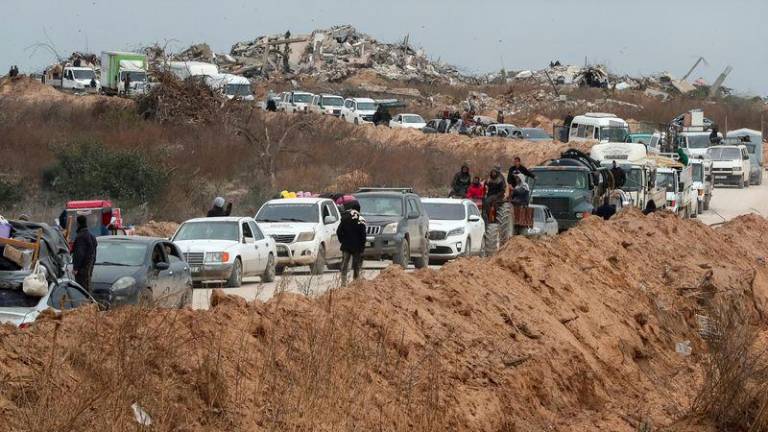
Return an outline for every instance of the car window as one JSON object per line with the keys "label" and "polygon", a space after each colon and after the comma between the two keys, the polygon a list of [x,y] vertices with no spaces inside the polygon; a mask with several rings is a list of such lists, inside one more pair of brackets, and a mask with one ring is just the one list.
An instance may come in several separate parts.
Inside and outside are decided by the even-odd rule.
{"label": "car window", "polygon": [[51,292],[48,301],[48,306],[58,310],[68,310],[92,303],[92,302],[88,295],[80,288],[69,283],[62,283],[55,286]]}
{"label": "car window", "polygon": [[161,244],[157,244],[153,249],[152,254],[152,263],[155,264],[162,262],[168,262],[165,253],[163,246]]}
{"label": "car window", "polygon": [[250,227],[248,223],[243,221],[242,226],[243,237],[247,239],[254,239],[254,237]]}
{"label": "car window", "polygon": [[249,221],[248,224],[254,236],[255,240],[259,241],[264,239],[264,236],[260,229],[256,223],[252,221]]}
{"label": "car window", "polygon": [[333,218],[335,223],[338,219],[338,215],[336,210],[335,209],[335,205],[332,206],[332,205],[328,203],[324,203],[323,206],[323,221],[327,215]]}
{"label": "car window", "polygon": [[411,215],[411,214],[420,215],[420,213],[418,205],[413,199],[408,199],[408,214]]}
{"label": "car window", "polygon": [[468,214],[471,216],[480,216],[480,213],[476,205],[472,203],[468,203],[467,205],[468,209]]}
{"label": "car window", "polygon": [[171,263],[175,263],[183,261],[182,255],[178,249],[175,245],[169,242],[164,242],[163,245],[167,257]]}

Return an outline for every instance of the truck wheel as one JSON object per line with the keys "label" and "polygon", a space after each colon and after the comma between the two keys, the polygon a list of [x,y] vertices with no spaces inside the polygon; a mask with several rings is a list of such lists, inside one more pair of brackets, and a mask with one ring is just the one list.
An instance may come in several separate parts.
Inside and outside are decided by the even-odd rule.
{"label": "truck wheel", "polygon": [[405,269],[408,267],[410,260],[410,245],[408,240],[404,239],[401,244],[400,250],[393,258],[393,263],[400,266]]}
{"label": "truck wheel", "polygon": [[274,256],[270,253],[268,259],[267,266],[261,278],[261,282],[274,282],[276,275],[276,269],[275,260]]}
{"label": "truck wheel", "polygon": [[422,247],[421,256],[414,259],[414,264],[415,268],[420,269],[428,267],[429,263],[429,249],[428,242],[425,238],[422,241]]}
{"label": "truck wheel", "polygon": [[242,266],[240,258],[236,258],[231,274],[227,282],[227,287],[232,288],[240,287],[242,284]]}
{"label": "truck wheel", "polygon": [[499,224],[495,223],[487,224],[484,238],[485,250],[484,249],[485,256],[492,256],[496,254],[500,249],[499,228]]}
{"label": "truck wheel", "polygon": [[697,203],[697,213],[699,214],[703,213],[704,209],[704,206],[705,202],[703,201]]}
{"label": "truck wheel", "polygon": [[705,211],[709,210],[710,206],[710,199],[708,198],[704,200],[703,207],[703,208]]}
{"label": "truck wheel", "polygon": [[322,245],[320,245],[315,263],[311,265],[311,274],[316,275],[320,275],[324,273],[326,266],[326,260],[325,247]]}
{"label": "truck wheel", "polygon": [[743,189],[745,187],[745,183],[743,178],[740,178],[739,180],[738,187],[739,189]]}
{"label": "truck wheel", "polygon": [[514,219],[511,205],[505,202],[498,206],[496,215],[497,223],[499,227],[499,243],[498,247],[501,248],[514,234]]}

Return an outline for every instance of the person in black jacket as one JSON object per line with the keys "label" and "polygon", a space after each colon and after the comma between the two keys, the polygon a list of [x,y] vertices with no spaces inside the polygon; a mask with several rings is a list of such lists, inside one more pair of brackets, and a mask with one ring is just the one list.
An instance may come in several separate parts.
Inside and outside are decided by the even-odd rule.
{"label": "person in black jacket", "polygon": [[519,157],[515,157],[512,165],[509,170],[507,177],[507,180],[511,185],[513,181],[512,178],[518,174],[522,174],[528,178],[535,178],[535,175],[531,172],[521,163],[521,159]]}
{"label": "person in black jacket", "polygon": [[613,161],[611,170],[610,170],[613,176],[615,184],[615,188],[620,189],[625,185],[626,181],[626,175],[623,169],[617,165],[616,161]]}
{"label": "person in black jacket", "polygon": [[359,279],[361,273],[363,261],[362,254],[365,250],[366,238],[366,227],[364,218],[360,214],[360,206],[358,201],[350,201],[345,204],[345,210],[342,214],[341,221],[337,229],[337,236],[341,244],[341,249],[343,256],[341,266],[341,278],[342,286],[346,285],[350,262],[352,265],[354,280]]}
{"label": "person in black jacket", "polygon": [[493,204],[503,200],[506,194],[507,184],[501,172],[501,168],[497,166],[491,170],[489,177],[486,181],[486,197],[483,204],[483,209],[485,220],[488,220],[491,208],[491,204]]}
{"label": "person in black jacket", "polygon": [[602,205],[595,210],[594,215],[601,217],[605,220],[609,220],[613,216],[616,214],[616,207],[610,204],[609,197],[605,197]]}
{"label": "person in black jacket", "polygon": [[75,281],[85,289],[90,292],[90,283],[93,267],[96,259],[97,239],[88,231],[87,220],[84,215],[79,215],[76,220],[77,222],[77,229],[73,249],[73,269],[75,276]]}
{"label": "person in black jacket", "polygon": [[213,202],[212,208],[207,212],[207,217],[225,217],[230,216],[232,209],[232,204],[231,202],[226,205],[226,208],[224,208],[225,204],[224,198],[220,197],[216,197]]}
{"label": "person in black jacket", "polygon": [[448,197],[453,197],[462,198],[466,196],[468,188],[472,182],[472,179],[468,163],[464,163],[461,167],[460,171],[455,174],[452,181],[451,186],[451,191]]}

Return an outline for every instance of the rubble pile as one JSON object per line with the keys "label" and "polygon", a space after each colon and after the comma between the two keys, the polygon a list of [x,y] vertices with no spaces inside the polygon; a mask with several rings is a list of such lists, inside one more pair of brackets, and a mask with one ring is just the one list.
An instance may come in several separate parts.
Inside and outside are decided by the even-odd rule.
{"label": "rubble pile", "polygon": [[161,85],[153,86],[148,94],[140,97],[137,101],[138,113],[146,119],[151,119],[162,122],[189,124],[211,123],[219,119],[222,114],[221,108],[224,103],[223,97],[202,82],[195,80],[179,80],[169,72],[156,72],[156,77]]}

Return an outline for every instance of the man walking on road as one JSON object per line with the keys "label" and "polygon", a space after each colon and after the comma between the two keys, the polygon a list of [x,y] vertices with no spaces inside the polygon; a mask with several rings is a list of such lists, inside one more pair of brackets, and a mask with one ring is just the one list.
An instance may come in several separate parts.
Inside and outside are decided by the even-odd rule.
{"label": "man walking on road", "polygon": [[96,259],[97,239],[88,231],[87,220],[84,215],[79,215],[76,220],[77,222],[77,229],[73,249],[73,269],[75,276],[75,281],[90,293],[90,282],[93,268]]}
{"label": "man walking on road", "polygon": [[353,272],[353,277],[355,280],[360,279],[363,261],[362,254],[365,250],[366,236],[366,227],[364,218],[360,214],[360,206],[358,201],[352,201],[345,204],[346,211],[342,215],[341,221],[337,230],[337,236],[341,244],[341,249],[343,256],[341,266],[341,280],[342,286],[346,286],[349,267],[351,261]]}

